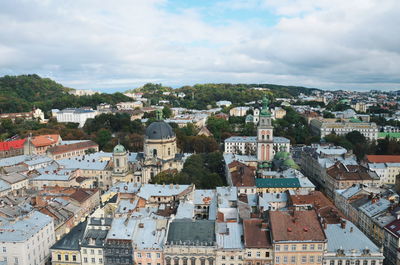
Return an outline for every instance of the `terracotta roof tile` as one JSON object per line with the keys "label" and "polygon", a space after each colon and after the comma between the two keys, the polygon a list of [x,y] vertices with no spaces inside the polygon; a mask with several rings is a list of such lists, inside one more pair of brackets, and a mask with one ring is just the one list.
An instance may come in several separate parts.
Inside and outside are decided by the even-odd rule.
{"label": "terracotta roof tile", "polygon": [[262,219],[248,219],[243,221],[244,227],[244,239],[245,247],[248,248],[271,248],[272,246],[269,231],[267,231],[266,223],[265,222],[264,224]]}
{"label": "terracotta roof tile", "polygon": [[366,157],[368,161],[368,162],[375,163],[400,163],[400,155],[367,155]]}
{"label": "terracotta roof tile", "polygon": [[327,174],[333,178],[337,180],[344,180],[342,181],[351,180],[373,180],[373,179],[366,168],[359,165],[349,165],[345,166],[340,162],[336,162],[336,163],[327,169]]}
{"label": "terracotta roof tile", "polygon": [[90,140],[88,140],[88,141],[70,144],[60,145],[54,146],[48,149],[48,152],[52,153],[53,155],[58,154],[60,154],[68,152],[75,150],[78,150],[85,149],[93,147],[94,148],[98,147],[98,145],[94,142]]}
{"label": "terracotta roof tile", "polygon": [[269,214],[270,221],[272,234],[272,238],[273,242],[282,241],[325,241],[326,237],[316,213],[314,210],[308,210],[304,211],[270,211]]}
{"label": "terracotta roof tile", "polygon": [[60,135],[54,134],[50,135],[50,134],[48,135],[41,135],[32,137],[31,142],[35,147],[39,147],[52,145],[58,143],[59,139],[60,139]]}

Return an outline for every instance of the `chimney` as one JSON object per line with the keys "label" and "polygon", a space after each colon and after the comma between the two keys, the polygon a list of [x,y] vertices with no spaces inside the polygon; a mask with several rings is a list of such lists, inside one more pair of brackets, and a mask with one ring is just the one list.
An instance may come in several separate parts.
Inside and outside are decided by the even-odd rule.
{"label": "chimney", "polygon": [[340,222],[342,230],[343,229],[347,228],[346,227],[346,221],[345,220],[341,220]]}
{"label": "chimney", "polygon": [[350,227],[350,233],[354,232],[353,231],[353,227]]}

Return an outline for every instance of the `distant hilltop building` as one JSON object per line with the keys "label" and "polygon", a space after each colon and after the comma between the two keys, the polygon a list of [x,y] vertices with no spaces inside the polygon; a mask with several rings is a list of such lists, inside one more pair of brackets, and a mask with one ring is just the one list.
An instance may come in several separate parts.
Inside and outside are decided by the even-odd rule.
{"label": "distant hilltop building", "polygon": [[89,96],[93,95],[97,93],[99,93],[99,92],[91,90],[81,89],[75,89],[70,91],[67,93],[77,96]]}
{"label": "distant hilltop building", "polygon": [[52,112],[53,116],[55,116],[57,120],[57,122],[64,123],[79,123],[78,127],[83,127],[87,119],[92,118],[93,118],[97,115],[97,111],[94,110],[90,108],[68,108],[61,111],[53,108]]}
{"label": "distant hilltop building", "polygon": [[344,135],[353,131],[357,131],[364,135],[367,139],[372,140],[378,140],[378,128],[375,123],[363,122],[361,120],[353,118],[349,120],[343,120],[338,122],[336,119],[325,119],[319,120],[315,119],[311,120],[310,125],[312,130],[314,134],[318,135],[322,138],[334,132],[338,135]]}
{"label": "distant hilltop building", "polygon": [[13,121],[13,123],[16,119],[29,120],[37,120],[40,122],[44,122],[45,118],[44,119],[44,114],[42,110],[38,108],[33,108],[33,110],[29,112],[11,113],[0,113],[0,120],[3,119],[9,119]]}

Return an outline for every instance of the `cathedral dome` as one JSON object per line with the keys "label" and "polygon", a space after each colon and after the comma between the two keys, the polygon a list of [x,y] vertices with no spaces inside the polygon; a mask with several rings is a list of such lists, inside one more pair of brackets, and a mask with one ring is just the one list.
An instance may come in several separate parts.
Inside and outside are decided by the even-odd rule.
{"label": "cathedral dome", "polygon": [[175,137],[175,134],[171,126],[167,123],[163,121],[152,122],[147,128],[146,131],[146,138],[155,140],[160,139],[166,139],[170,138]]}

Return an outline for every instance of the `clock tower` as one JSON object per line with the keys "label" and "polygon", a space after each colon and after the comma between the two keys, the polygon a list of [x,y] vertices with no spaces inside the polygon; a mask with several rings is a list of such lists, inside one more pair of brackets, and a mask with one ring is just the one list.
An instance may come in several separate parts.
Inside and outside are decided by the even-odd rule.
{"label": "clock tower", "polygon": [[269,101],[265,96],[263,99],[263,106],[260,115],[259,123],[257,129],[257,158],[259,162],[270,162],[273,158],[273,130],[271,114],[269,111]]}

